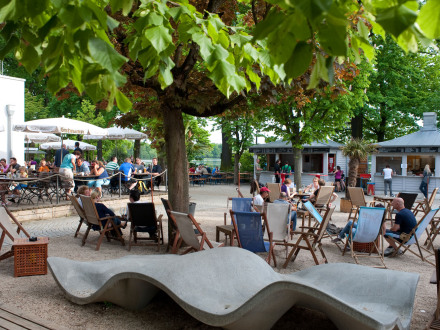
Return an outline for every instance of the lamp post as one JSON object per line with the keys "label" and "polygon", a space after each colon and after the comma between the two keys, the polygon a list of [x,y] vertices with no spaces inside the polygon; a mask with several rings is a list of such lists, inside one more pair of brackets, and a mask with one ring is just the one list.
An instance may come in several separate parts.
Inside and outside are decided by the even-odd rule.
{"label": "lamp post", "polygon": [[14,105],[8,104],[10,105],[6,105],[6,111],[8,116],[7,129],[7,152],[8,158],[9,160],[12,156],[13,158],[12,151],[12,116],[14,115],[15,111],[15,105]]}

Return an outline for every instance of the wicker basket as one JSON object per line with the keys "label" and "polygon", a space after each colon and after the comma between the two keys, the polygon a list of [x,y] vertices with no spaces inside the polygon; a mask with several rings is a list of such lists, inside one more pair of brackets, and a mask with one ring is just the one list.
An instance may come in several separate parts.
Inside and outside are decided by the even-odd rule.
{"label": "wicker basket", "polygon": [[20,276],[41,275],[47,274],[47,255],[48,237],[39,237],[37,241],[33,242],[29,242],[29,238],[14,239],[14,276],[16,277]]}
{"label": "wicker basket", "polygon": [[[363,243],[353,242],[353,250],[357,252],[368,253],[371,251],[373,253],[377,253],[377,249],[374,247],[374,243],[373,242],[367,243]],[[377,240],[376,245],[377,246],[379,247],[379,243]],[[372,251],[370,250],[373,249]]]}

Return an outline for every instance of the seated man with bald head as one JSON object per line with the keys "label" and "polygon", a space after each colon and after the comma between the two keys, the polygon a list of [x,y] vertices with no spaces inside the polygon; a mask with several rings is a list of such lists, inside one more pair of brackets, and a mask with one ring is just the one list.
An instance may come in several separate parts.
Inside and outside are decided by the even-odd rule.
{"label": "seated man with bald head", "polygon": [[[397,197],[393,199],[392,204],[393,208],[398,212],[396,215],[394,225],[390,229],[386,229],[385,223],[384,221],[383,228],[385,234],[385,238],[390,245],[385,251],[384,254],[385,256],[389,256],[393,254],[397,249],[397,244],[389,237],[392,237],[400,242],[400,234],[405,233],[409,234],[412,230],[417,224],[416,218],[412,212],[404,207],[404,202],[402,198]],[[400,254],[400,249],[397,253]]]}

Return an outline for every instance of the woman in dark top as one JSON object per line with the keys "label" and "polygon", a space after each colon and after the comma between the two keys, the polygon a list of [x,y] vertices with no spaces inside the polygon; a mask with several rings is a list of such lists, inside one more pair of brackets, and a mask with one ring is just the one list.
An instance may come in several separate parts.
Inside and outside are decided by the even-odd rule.
{"label": "woman in dark top", "polygon": [[[113,221],[116,225],[120,225],[121,223],[120,219],[119,218],[115,216],[114,212],[108,208],[107,207],[107,206],[101,203],[97,202],[100,198],[101,194],[98,190],[94,190],[91,194],[90,196],[92,200],[95,204],[96,209],[100,218],[108,217],[109,216],[114,216]],[[92,225],[92,229],[97,230],[101,229],[96,225]],[[105,226],[107,221],[107,218],[106,220],[102,220],[102,225]],[[125,222],[122,227],[122,228],[126,228],[127,224],[127,222]],[[119,228],[119,231],[122,237],[122,232]]]}

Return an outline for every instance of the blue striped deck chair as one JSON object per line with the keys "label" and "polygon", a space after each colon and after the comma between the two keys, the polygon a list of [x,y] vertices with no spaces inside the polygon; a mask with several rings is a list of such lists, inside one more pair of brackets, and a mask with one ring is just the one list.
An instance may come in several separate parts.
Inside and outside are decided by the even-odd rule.
{"label": "blue striped deck chair", "polygon": [[[403,248],[402,255],[408,250],[409,251],[418,257],[434,266],[435,266],[435,263],[428,260],[423,255],[422,249],[429,255],[426,257],[435,256],[435,251],[431,240],[429,246],[427,247],[431,247],[432,251],[427,249],[422,246],[419,242],[420,238],[425,230],[430,241],[430,237],[427,228],[430,223],[439,209],[436,209],[431,209],[418,223],[409,234],[401,233],[400,236],[396,234],[388,233],[385,236],[395,241],[397,245],[398,249],[393,253],[392,257],[394,257],[399,249]],[[413,251],[410,247],[415,244],[417,247],[417,251]]]}
{"label": "blue striped deck chair", "polygon": [[[233,226],[232,219],[230,224],[227,224],[227,214],[225,211],[224,216],[224,225],[216,226],[216,241],[219,242],[220,238],[220,233],[225,233],[225,244],[226,246],[228,235],[230,239],[230,246],[233,246],[234,242],[234,236],[237,236]],[[232,211],[243,211],[247,212],[251,211],[253,199],[251,198],[235,198],[227,197],[227,207],[229,210],[229,201],[232,201]]]}
{"label": "blue striped deck chair", "polygon": [[[358,218],[353,221],[348,234],[346,234],[346,240],[342,255],[344,255],[348,245],[350,247],[351,255],[357,264],[359,264],[359,258],[365,257],[372,258],[378,258],[382,264],[378,266],[373,266],[376,268],[387,268],[384,262],[383,237],[381,234],[382,230],[382,226],[385,218],[386,210],[385,208],[373,207],[365,207],[363,206],[359,208]],[[371,243],[369,251],[363,252],[355,251],[354,243]],[[380,247],[377,243],[380,235],[381,241]]]}
{"label": "blue striped deck chair", "polygon": [[[239,246],[240,247],[255,253],[260,252],[269,252],[266,260],[270,265],[271,258],[274,254],[273,249],[272,233],[269,228],[265,214],[256,212],[243,212],[230,210],[231,217],[235,231],[237,234],[237,238]],[[268,234],[269,240],[265,242],[263,238],[263,225]],[[274,259],[274,264],[276,267],[276,260]]]}

